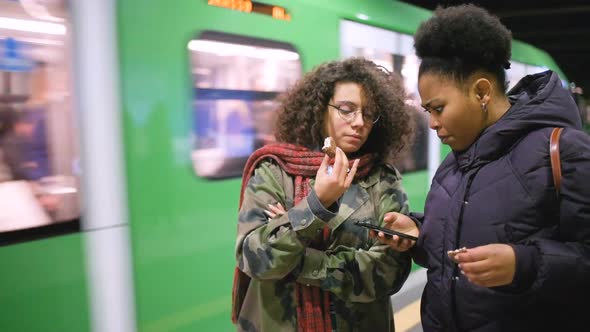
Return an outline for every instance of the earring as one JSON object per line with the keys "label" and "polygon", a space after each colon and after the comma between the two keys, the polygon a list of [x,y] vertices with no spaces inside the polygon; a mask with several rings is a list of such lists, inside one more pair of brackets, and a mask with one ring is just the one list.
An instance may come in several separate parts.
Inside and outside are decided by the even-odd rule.
{"label": "earring", "polygon": [[481,104],[481,108],[483,112],[487,112],[487,104],[483,102]]}

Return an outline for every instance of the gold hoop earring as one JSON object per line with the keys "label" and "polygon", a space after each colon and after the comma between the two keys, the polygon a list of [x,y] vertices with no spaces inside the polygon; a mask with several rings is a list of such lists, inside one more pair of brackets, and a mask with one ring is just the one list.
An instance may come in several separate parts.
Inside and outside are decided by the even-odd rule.
{"label": "gold hoop earring", "polygon": [[487,104],[483,102],[481,104],[481,108],[483,112],[487,112],[488,108],[487,110]]}

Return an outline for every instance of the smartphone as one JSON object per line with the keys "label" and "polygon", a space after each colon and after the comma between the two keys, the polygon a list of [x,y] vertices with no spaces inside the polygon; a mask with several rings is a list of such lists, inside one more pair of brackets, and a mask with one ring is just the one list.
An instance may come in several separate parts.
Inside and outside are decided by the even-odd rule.
{"label": "smartphone", "polygon": [[386,228],[375,225],[368,222],[362,222],[358,221],[354,223],[358,226],[359,226],[374,230],[378,232],[380,231],[387,235],[391,236],[396,235],[402,238],[412,240],[417,242],[418,238],[404,233],[399,232]]}

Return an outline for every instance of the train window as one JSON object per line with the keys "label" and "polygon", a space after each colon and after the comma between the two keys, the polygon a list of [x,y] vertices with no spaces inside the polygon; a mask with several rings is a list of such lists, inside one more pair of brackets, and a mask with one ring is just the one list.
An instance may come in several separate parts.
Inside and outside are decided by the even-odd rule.
{"label": "train window", "polygon": [[[520,63],[521,62],[511,61],[511,67],[506,72],[509,83],[509,90],[515,86],[524,76],[542,72],[543,72],[549,69],[543,66],[539,66]],[[562,81],[562,85],[567,88],[568,84],[566,81]]]}
{"label": "train window", "polygon": [[413,37],[411,36],[355,22],[343,20],[340,25],[341,41],[341,52],[343,58],[354,56],[362,56],[389,70],[397,73],[402,76],[408,96],[406,102],[410,107],[415,129],[415,135],[413,143],[407,146],[405,150],[401,151],[392,162],[402,172],[425,170],[428,166],[428,150],[429,142],[428,119],[427,114],[421,111],[417,80],[420,61],[415,54],[413,48]]}
{"label": "train window", "polygon": [[301,65],[299,55],[291,45],[285,43],[214,32],[204,32],[196,39],[189,41],[188,47],[194,94],[192,106],[194,115],[192,153],[193,168],[198,176],[212,179],[241,176],[246,160],[254,150],[269,142],[274,141],[272,130],[277,95],[293,84],[301,75]]}
{"label": "train window", "polygon": [[523,64],[515,61],[511,61],[511,64],[510,69],[506,70],[506,77],[508,81],[508,86],[509,90],[515,86],[519,81],[521,79],[527,74],[526,71],[526,66]]}
{"label": "train window", "polygon": [[[526,75],[529,75],[542,72],[549,70],[550,69],[544,66],[529,65],[525,65],[525,71]],[[569,82],[566,80],[562,78],[561,83],[564,88],[569,89]]]}
{"label": "train window", "polygon": [[75,124],[75,111],[72,105],[70,46],[71,29],[69,22],[66,0],[39,2],[0,0],[0,232],[2,244],[78,230],[80,214],[79,197],[78,136]]}
{"label": "train window", "polygon": [[548,68],[543,66],[527,65],[526,66],[526,74],[528,75],[543,72],[548,70]]}

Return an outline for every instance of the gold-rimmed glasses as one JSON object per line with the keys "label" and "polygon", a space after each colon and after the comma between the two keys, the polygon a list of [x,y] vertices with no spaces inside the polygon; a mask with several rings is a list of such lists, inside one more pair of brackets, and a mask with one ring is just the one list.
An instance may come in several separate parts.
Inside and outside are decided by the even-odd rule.
{"label": "gold-rimmed glasses", "polygon": [[345,104],[339,106],[328,103],[328,105],[336,109],[340,117],[346,122],[350,124],[356,119],[357,114],[362,114],[364,122],[369,122],[373,124],[377,123],[380,118],[380,115],[370,114],[372,113],[363,113],[362,110],[353,110],[349,108],[351,107]]}

